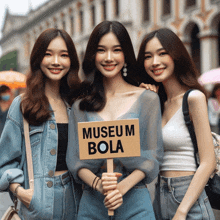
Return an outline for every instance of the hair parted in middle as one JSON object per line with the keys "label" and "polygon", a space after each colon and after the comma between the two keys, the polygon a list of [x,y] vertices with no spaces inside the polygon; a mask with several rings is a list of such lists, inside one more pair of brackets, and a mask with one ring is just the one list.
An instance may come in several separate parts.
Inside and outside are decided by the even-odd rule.
{"label": "hair parted in middle", "polygon": [[161,82],[157,82],[147,74],[144,66],[145,54],[145,49],[148,42],[156,36],[163,47],[171,57],[174,62],[174,75],[180,84],[181,85],[189,89],[197,89],[201,91],[206,95],[204,88],[199,84],[197,80],[200,75],[194,63],[186,49],[183,43],[180,39],[174,32],[167,28],[161,28],[150,33],[146,35],[142,41],[139,51],[137,61],[138,68],[140,73],[140,77],[139,82],[142,82],[150,84],[159,85],[159,89],[158,94],[160,98],[162,110],[163,110],[163,105],[167,98],[166,93],[163,86]]}
{"label": "hair parted in middle", "polygon": [[115,34],[119,42],[125,57],[125,62],[127,65],[127,76],[125,77],[122,75],[125,81],[133,85],[138,85],[137,79],[136,60],[132,43],[129,35],[126,29],[120,22],[114,21],[103,21],[95,27],[93,31],[90,36],[87,46],[82,66],[85,75],[85,79],[82,84],[83,90],[84,90],[84,94],[83,98],[80,103],[80,109],[88,111],[98,111],[104,108],[106,102],[105,97],[102,79],[102,75],[96,67],[95,63],[95,59],[99,42],[103,36],[111,32]]}
{"label": "hair parted in middle", "polygon": [[53,28],[49,28],[42,32],[36,41],[32,50],[30,58],[30,69],[26,82],[27,87],[23,98],[21,104],[23,110],[23,114],[26,120],[31,124],[36,125],[40,125],[51,117],[51,112],[49,108],[49,102],[45,94],[45,84],[46,76],[42,71],[40,66],[50,42],[57,37],[62,37],[66,44],[68,51],[69,56],[71,63],[70,68],[67,74],[61,79],[60,86],[60,92],[61,98],[70,104],[78,97],[80,85],[80,81],[78,75],[79,67],[79,63],[77,53],[73,42],[70,36],[65,30]]}

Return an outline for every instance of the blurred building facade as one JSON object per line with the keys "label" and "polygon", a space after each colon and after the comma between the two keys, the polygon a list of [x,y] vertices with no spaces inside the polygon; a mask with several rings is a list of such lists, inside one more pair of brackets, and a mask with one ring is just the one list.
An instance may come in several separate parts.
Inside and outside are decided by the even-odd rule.
{"label": "blurred building facade", "polygon": [[140,43],[146,33],[161,27],[168,27],[178,34],[196,63],[197,67],[201,73],[216,67],[220,66],[220,0],[50,0],[35,10],[30,10],[26,16],[20,16],[14,15],[7,11],[6,14],[0,44],[2,48],[3,56],[14,51],[17,51],[17,70],[21,72],[26,73],[28,69],[30,52],[36,39],[43,30],[51,27],[55,27],[65,29],[72,37],[78,52],[79,58],[82,59],[90,33],[97,24],[104,20],[116,20],[122,22],[127,29],[131,37],[136,53],[137,54]]}

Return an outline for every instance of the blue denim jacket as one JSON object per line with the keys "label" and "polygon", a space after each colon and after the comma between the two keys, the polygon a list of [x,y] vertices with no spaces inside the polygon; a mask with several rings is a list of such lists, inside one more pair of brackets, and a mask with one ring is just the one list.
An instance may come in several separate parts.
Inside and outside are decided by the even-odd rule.
{"label": "blue denim jacket", "polygon": [[[58,133],[54,113],[51,118],[40,126],[34,126],[30,125],[29,131],[32,151],[34,178],[34,194],[31,201],[30,207],[34,207],[34,210],[28,209],[21,203],[20,213],[21,219],[52,219],[54,199],[54,180],[53,175],[56,168],[58,141]],[[12,183],[20,183],[25,189],[29,189],[28,174],[25,152],[25,146],[23,124],[22,114],[20,108],[21,97],[19,96],[15,98],[10,107],[0,141],[0,192],[9,191],[9,185]],[[79,198],[78,191],[80,192],[80,186],[75,186],[75,193],[74,195],[77,202]],[[68,115],[70,112],[70,108],[68,108]],[[73,188],[75,184],[73,180]]]}

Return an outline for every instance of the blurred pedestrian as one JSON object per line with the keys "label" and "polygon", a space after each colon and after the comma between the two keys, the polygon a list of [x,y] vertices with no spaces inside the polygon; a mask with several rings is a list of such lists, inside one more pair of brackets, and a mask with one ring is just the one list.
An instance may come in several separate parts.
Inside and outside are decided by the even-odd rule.
{"label": "blurred pedestrian", "polygon": [[8,111],[9,108],[13,99],[14,98],[11,90],[8,86],[4,85],[0,86],[0,135],[1,137],[2,130],[3,130],[7,115]]}
{"label": "blurred pedestrian", "polygon": [[212,131],[218,134],[219,134],[219,125],[220,107],[220,84],[215,84],[215,85],[213,89],[209,99],[208,100],[208,113],[210,126]]}

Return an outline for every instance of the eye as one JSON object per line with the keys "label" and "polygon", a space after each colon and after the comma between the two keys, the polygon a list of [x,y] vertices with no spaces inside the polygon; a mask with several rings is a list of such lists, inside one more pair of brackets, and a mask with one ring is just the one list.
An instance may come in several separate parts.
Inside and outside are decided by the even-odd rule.
{"label": "eye", "polygon": [[60,56],[65,57],[69,57],[69,54],[63,54]]}
{"label": "eye", "polygon": [[149,55],[145,55],[144,59],[145,57],[145,60],[151,59],[150,58],[153,56]]}
{"label": "eye", "polygon": [[158,55],[163,56],[169,54],[165,51],[163,51]]}
{"label": "eye", "polygon": [[46,51],[45,56],[51,56],[51,53],[47,52]]}
{"label": "eye", "polygon": [[120,48],[115,48],[114,51],[117,52],[122,52],[122,49]]}
{"label": "eye", "polygon": [[102,48],[97,48],[97,52],[100,53],[104,53],[106,51]]}

